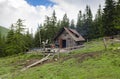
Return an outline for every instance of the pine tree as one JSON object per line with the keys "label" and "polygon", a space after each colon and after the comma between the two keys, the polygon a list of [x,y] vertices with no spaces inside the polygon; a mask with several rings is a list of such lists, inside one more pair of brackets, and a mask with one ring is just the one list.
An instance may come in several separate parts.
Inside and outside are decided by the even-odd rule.
{"label": "pine tree", "polygon": [[5,52],[6,50],[6,55],[11,55],[20,53],[26,51],[27,47],[26,48],[26,43],[24,39],[24,35],[21,33],[24,32],[24,27],[23,29],[24,25],[23,27],[23,21],[21,19],[17,19],[19,20],[13,25],[12,23],[11,28],[11,29],[8,33],[7,38]]}
{"label": "pine tree", "polygon": [[82,33],[83,19],[82,12],[80,11],[79,10],[77,21],[76,30],[80,33]]}
{"label": "pine tree", "polygon": [[58,32],[61,28],[61,21],[60,20],[58,21],[56,27],[57,25],[57,29],[56,32]]}
{"label": "pine tree", "polygon": [[93,28],[92,15],[92,13],[90,8],[87,4],[86,9],[85,15],[84,13],[83,15],[83,27],[82,25],[83,29],[82,27],[83,32],[82,32],[84,37],[87,39],[92,39],[94,37],[92,37],[94,33]]}
{"label": "pine tree", "polygon": [[3,51],[2,47],[2,43],[1,45],[2,41],[2,37],[0,32],[0,57],[3,52],[2,49]]}
{"label": "pine tree", "polygon": [[49,40],[49,42],[50,42],[53,35],[52,28],[51,29],[51,24],[50,17],[48,17],[47,16],[46,21],[43,26],[44,27],[42,32],[44,33],[44,39],[43,37],[44,41]]}
{"label": "pine tree", "polygon": [[23,25],[23,21],[25,20],[18,19],[17,23],[15,24],[16,32],[19,33],[20,33],[24,32],[25,28],[25,25]]}
{"label": "pine tree", "polygon": [[1,32],[0,34],[0,57],[1,57],[5,56],[5,52],[4,51],[5,49],[4,50],[5,47],[5,37],[1,35]]}
{"label": "pine tree", "polygon": [[67,16],[67,14],[64,14],[63,18],[61,22],[61,27],[69,27],[69,20]]}
{"label": "pine tree", "polygon": [[[54,36],[56,32],[57,26],[57,19],[55,11],[53,11],[53,13],[51,17],[46,16],[46,19],[43,25],[44,29],[41,31],[44,32],[44,38],[42,39],[44,39],[46,40],[44,41],[49,40],[49,43],[52,43],[53,41]],[[46,34],[46,35],[45,36],[45,34]]]}
{"label": "pine tree", "polygon": [[39,36],[39,34],[38,29],[36,33],[35,32],[34,43],[35,48],[36,47],[40,47]]}
{"label": "pine tree", "polygon": [[73,18],[71,21],[70,27],[71,29],[75,29],[75,26]]}
{"label": "pine tree", "polygon": [[114,19],[115,13],[115,1],[113,0],[106,0],[105,3],[105,8],[103,10],[103,26],[105,31],[105,35],[109,35],[107,36],[112,35],[116,34],[116,33],[114,25],[114,21],[115,17]]}
{"label": "pine tree", "polygon": [[57,25],[56,27],[57,23],[57,19],[55,11],[54,10],[52,15],[50,24],[51,26],[49,29],[49,30],[51,33],[50,41],[53,42],[53,39],[56,33]]}
{"label": "pine tree", "polygon": [[99,8],[95,17],[94,24],[94,29],[93,27],[95,35],[94,37],[96,38],[100,37],[104,35],[104,31],[103,27],[102,23],[103,25],[102,20],[102,12],[101,5],[99,5]]}
{"label": "pine tree", "polygon": [[115,14],[114,25],[116,30],[119,35],[120,31],[120,0],[118,0],[115,10]]}
{"label": "pine tree", "polygon": [[42,25],[41,23],[39,26],[38,24],[37,33],[36,31],[34,41],[35,47],[42,47],[42,42],[47,40],[48,38],[47,34],[45,33],[49,33],[45,30],[47,29],[43,26]]}
{"label": "pine tree", "polygon": [[[8,33],[6,39],[8,40],[6,42],[7,44],[12,42],[13,40],[14,34],[15,34],[13,29],[11,29]],[[13,26],[12,24],[11,28]]]}
{"label": "pine tree", "polygon": [[11,29],[8,33],[7,38],[5,51],[6,55],[12,55],[16,53],[17,53],[17,47],[19,46],[16,46],[16,39],[14,37],[14,31],[12,30]]}
{"label": "pine tree", "polygon": [[38,40],[35,44],[36,44],[37,48],[40,44],[38,44],[36,43],[40,43],[39,42],[38,38],[39,40],[39,32],[41,35],[41,41],[45,41],[44,42],[47,40],[50,42],[48,43],[53,43],[53,39],[55,35],[58,30],[58,28],[59,28],[61,27],[57,27],[57,19],[55,11],[53,11],[53,13],[51,17],[46,16],[46,18],[43,25],[41,26],[40,26],[42,28],[39,28],[39,26],[38,27],[38,29],[35,35],[35,40]]}
{"label": "pine tree", "polygon": [[26,50],[33,48],[34,44],[33,46],[33,38],[32,34],[29,33],[29,29],[27,32],[28,33],[24,35],[24,39],[26,48]]}

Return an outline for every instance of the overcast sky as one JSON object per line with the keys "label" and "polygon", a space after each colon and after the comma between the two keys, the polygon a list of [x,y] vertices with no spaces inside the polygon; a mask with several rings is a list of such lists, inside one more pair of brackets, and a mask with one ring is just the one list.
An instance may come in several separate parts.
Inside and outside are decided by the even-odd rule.
{"label": "overcast sky", "polygon": [[66,12],[67,14],[70,19],[74,19],[76,22],[78,11],[81,10],[82,10],[83,13],[87,4],[88,5],[92,8],[91,9],[93,14],[95,14],[99,6],[100,3],[103,8],[104,6],[104,1],[106,0],[0,0],[0,25],[8,28],[12,25],[11,24],[16,22],[18,18],[19,19],[20,18],[26,21],[23,23],[25,24],[27,28],[31,29],[32,28],[35,33],[36,28],[38,27],[37,25],[41,23],[43,23],[44,19],[45,19],[45,15],[50,16],[51,16],[51,15],[54,9],[56,11],[56,15],[58,19],[62,19],[63,16]]}

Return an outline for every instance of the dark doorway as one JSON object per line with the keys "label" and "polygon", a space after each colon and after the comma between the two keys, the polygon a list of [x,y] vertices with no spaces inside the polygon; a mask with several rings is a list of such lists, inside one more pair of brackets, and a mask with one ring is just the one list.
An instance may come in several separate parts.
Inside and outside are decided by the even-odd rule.
{"label": "dark doorway", "polygon": [[66,40],[62,40],[62,48],[65,48],[66,46]]}

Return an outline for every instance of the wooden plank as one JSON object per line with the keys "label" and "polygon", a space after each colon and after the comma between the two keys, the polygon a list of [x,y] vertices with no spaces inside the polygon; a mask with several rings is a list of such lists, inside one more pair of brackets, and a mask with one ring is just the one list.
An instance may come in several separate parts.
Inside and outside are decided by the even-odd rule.
{"label": "wooden plank", "polygon": [[30,65],[29,65],[21,70],[22,71],[23,71],[34,66],[36,66],[36,65],[41,63],[49,59],[48,57],[51,55],[49,53],[47,56],[36,62]]}

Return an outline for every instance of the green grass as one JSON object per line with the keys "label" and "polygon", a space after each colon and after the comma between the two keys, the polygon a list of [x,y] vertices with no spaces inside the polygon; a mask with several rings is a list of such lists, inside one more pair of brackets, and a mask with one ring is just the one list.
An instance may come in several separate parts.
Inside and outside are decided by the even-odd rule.
{"label": "green grass", "polygon": [[[100,57],[94,58],[85,59],[83,62],[79,62],[79,59],[77,58],[72,58],[63,62],[56,62],[48,64],[47,64],[40,66],[29,69],[24,72],[15,72],[11,75],[8,76],[8,79],[119,79],[120,77],[119,72],[120,74],[120,50],[116,51],[107,51],[103,53]],[[20,73],[19,75],[17,74]]]}
{"label": "green grass", "polygon": [[20,70],[22,67],[23,69],[23,67],[27,60],[32,59],[41,59],[42,57],[42,55],[26,54],[22,54],[20,55],[16,55],[2,58],[0,58],[0,76],[4,75],[5,74],[11,73],[15,71]]}
{"label": "green grass", "polygon": [[[78,50],[73,51],[69,54],[61,54],[60,56],[61,58],[62,59],[56,62],[43,64],[44,65],[34,67],[27,70],[23,72],[20,72],[20,70],[23,66],[22,63],[16,63],[19,61],[24,61],[30,59],[36,58],[40,58],[41,56],[41,55],[39,56],[31,54],[25,55],[14,56],[3,58],[0,59],[0,77],[2,77],[2,79],[120,79],[120,50],[116,48],[120,47],[120,44],[115,42],[113,46],[110,41],[107,41],[107,48],[108,48],[105,52],[104,47],[104,45],[100,38],[99,40],[94,40],[90,42],[86,43],[85,42],[85,47],[82,48]],[[88,57],[82,60],[81,62],[81,58],[79,56],[77,57],[74,55],[79,55],[85,53],[99,53],[97,52],[101,53],[101,54],[95,57]],[[63,61],[62,57],[70,57],[68,56],[72,57],[68,59]]]}
{"label": "green grass", "polygon": [[105,49],[104,46],[103,40],[102,42],[100,38],[100,40],[92,41],[91,41],[87,43],[85,43],[85,47],[84,47],[79,50],[74,51],[71,53],[87,53],[92,52],[101,51]]}
{"label": "green grass", "polygon": [[[75,51],[72,51],[71,54],[85,53],[95,52],[104,51],[105,51],[104,43],[103,42],[102,38],[98,38],[100,39],[96,39],[91,41],[84,44],[84,47]],[[116,50],[119,46],[120,48],[120,43],[116,42],[115,41],[113,45],[112,42],[110,40],[106,40],[107,48],[106,50]]]}
{"label": "green grass", "polygon": [[9,31],[10,30],[4,27],[0,26],[0,32],[2,36],[6,36]]}
{"label": "green grass", "polygon": [[[65,57],[71,55],[78,54],[82,53],[80,54],[85,53],[89,53],[93,52],[94,54],[94,52],[103,51],[105,50],[104,44],[101,38],[100,39],[92,40],[94,41],[87,42],[83,45],[85,46],[79,49],[74,50],[76,51],[71,51],[70,54],[66,53],[62,54],[64,53],[60,54],[60,56]],[[109,48],[107,49],[110,49],[110,42],[108,42],[108,46]],[[112,46],[111,46],[112,48],[114,47]],[[119,46],[120,46],[120,45],[119,44]]]}

